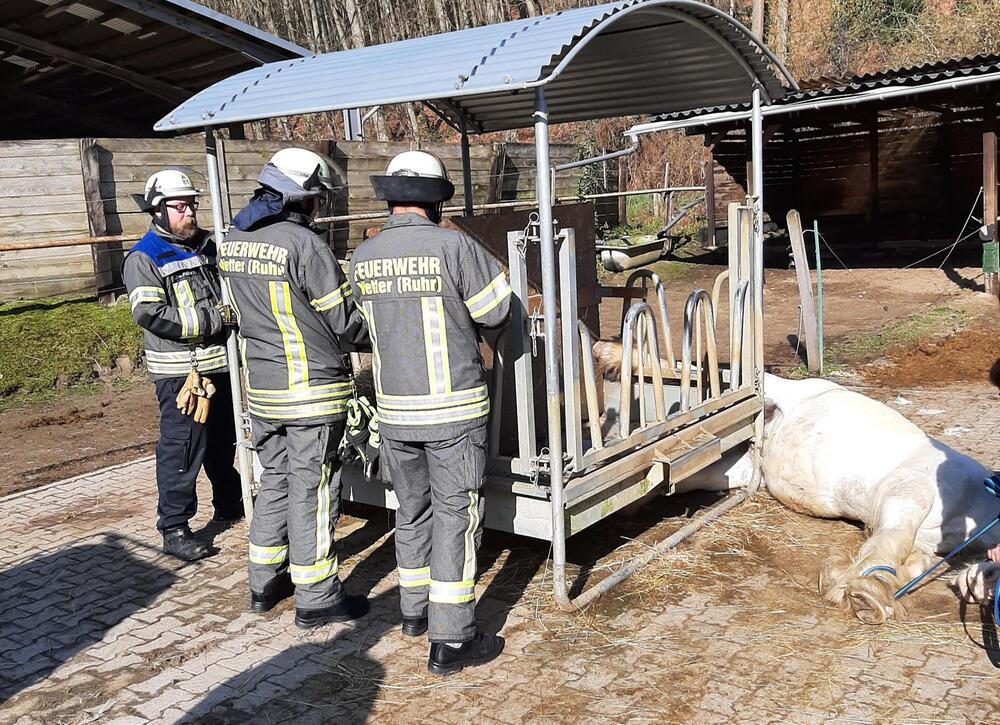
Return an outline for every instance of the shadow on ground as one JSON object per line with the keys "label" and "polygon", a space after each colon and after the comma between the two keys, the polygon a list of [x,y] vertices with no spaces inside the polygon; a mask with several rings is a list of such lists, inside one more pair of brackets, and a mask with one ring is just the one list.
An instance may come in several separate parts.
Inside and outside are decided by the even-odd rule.
{"label": "shadow on ground", "polygon": [[53,671],[78,653],[102,639],[106,632],[152,602],[179,579],[174,573],[136,555],[136,549],[158,556],[159,551],[125,537],[108,534],[93,542],[83,543],[24,562],[0,573],[0,628],[4,632],[0,644],[0,705],[19,692],[48,677]]}

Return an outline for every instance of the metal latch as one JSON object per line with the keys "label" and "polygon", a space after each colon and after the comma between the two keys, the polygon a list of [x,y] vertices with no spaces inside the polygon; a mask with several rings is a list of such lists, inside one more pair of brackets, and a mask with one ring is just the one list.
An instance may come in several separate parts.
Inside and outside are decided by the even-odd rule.
{"label": "metal latch", "polygon": [[539,339],[545,340],[544,323],[544,315],[539,312],[537,307],[530,315],[528,321],[528,334],[531,340],[532,356],[537,358],[538,352],[537,347],[537,343]]}

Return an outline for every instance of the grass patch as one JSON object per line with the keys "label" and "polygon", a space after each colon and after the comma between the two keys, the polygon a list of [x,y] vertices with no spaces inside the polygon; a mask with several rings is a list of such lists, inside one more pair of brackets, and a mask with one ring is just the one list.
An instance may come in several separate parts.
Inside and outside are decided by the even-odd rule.
{"label": "grass patch", "polygon": [[70,298],[54,298],[0,305],[0,403],[6,408],[31,400],[43,400],[55,396],[57,390],[64,387],[83,387],[82,392],[92,386],[97,376],[95,365],[111,368],[118,356],[126,356],[135,364],[142,349],[142,332],[132,320],[127,299],[112,306],[102,306],[89,297]]}
{"label": "grass patch", "polygon": [[[834,372],[844,372],[855,366],[871,362],[893,349],[910,346],[922,340],[945,337],[968,327],[971,319],[968,313],[948,307],[939,307],[928,311],[912,314],[903,319],[891,322],[877,332],[859,337],[836,340],[826,344],[824,352],[824,376]],[[785,373],[788,377],[803,378],[812,376],[803,362]]]}

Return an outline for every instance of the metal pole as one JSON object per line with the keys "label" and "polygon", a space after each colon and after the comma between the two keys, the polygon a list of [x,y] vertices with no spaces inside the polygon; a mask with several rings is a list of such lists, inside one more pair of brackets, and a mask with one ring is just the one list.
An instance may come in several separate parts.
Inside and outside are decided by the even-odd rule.
{"label": "metal pole", "polygon": [[[752,235],[752,271],[754,341],[753,364],[755,389],[762,402],[764,397],[763,294],[764,275],[763,268],[763,120],[761,105],[761,91],[759,86],[755,86],[752,95],[753,110],[751,127],[752,135],[752,153],[753,181],[751,189],[753,212]],[[764,429],[764,415],[762,410],[755,418],[753,427],[754,489],[759,487],[761,480],[760,476]]]}
{"label": "metal pole", "polygon": [[471,166],[469,140],[465,120],[461,120],[461,149],[464,204],[463,216],[470,217],[473,215],[473,189],[471,175]]}
{"label": "metal pole", "polygon": [[[236,333],[232,330],[227,334],[226,345],[234,422],[236,429],[237,461],[240,475],[244,510],[248,525],[253,516],[252,483],[252,465],[249,448],[246,439],[243,418],[242,393]],[[224,238],[224,228],[222,209],[222,199],[216,139],[212,128],[205,128],[206,155],[209,189],[211,194],[213,223],[216,244],[220,245]],[[224,304],[231,304],[225,285],[221,285],[222,300]]]}
{"label": "metal pole", "polygon": [[539,205],[541,261],[544,326],[545,375],[547,400],[547,435],[548,441],[551,497],[553,569],[554,594],[558,605],[566,611],[576,611],[569,598],[566,585],[565,508],[563,493],[563,458],[559,363],[558,359],[557,292],[556,257],[554,238],[549,150],[548,110],[543,88],[537,86],[535,94],[534,130],[536,158],[536,195]]}
{"label": "metal pole", "polygon": [[823,300],[822,271],[820,243],[820,239],[818,225],[818,220],[814,220],[813,226],[815,250],[815,265],[817,277],[817,313],[819,360],[819,372],[822,377],[824,371],[824,339],[823,316]]}

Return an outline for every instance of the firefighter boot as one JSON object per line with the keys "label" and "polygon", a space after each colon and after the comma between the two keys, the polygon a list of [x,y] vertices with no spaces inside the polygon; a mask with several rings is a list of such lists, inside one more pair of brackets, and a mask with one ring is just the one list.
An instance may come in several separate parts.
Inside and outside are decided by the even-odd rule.
{"label": "firefighter boot", "polygon": [[402,622],[401,631],[403,635],[411,637],[419,637],[426,633],[428,629],[428,619],[426,615],[421,617],[403,617]]}
{"label": "firefighter boot", "polygon": [[450,675],[459,672],[466,667],[472,667],[488,663],[500,655],[504,647],[505,640],[500,636],[478,633],[473,639],[463,643],[457,647],[447,643],[437,642],[431,644],[430,653],[428,661],[428,669],[431,673],[439,675]]}
{"label": "firefighter boot", "polygon": [[162,531],[163,541],[163,552],[185,561],[193,561],[204,558],[210,555],[209,547],[204,543],[194,538],[188,526],[186,524],[168,529]]}
{"label": "firefighter boot", "polygon": [[274,608],[278,603],[294,594],[294,587],[289,574],[286,573],[274,579],[265,586],[264,591],[259,593],[251,590],[250,595],[250,611],[256,613],[265,613]]}
{"label": "firefighter boot", "polygon": [[344,597],[335,604],[321,609],[305,610],[296,608],[295,625],[302,629],[310,629],[337,622],[345,622],[357,619],[368,612],[369,606],[367,598],[363,596],[350,595]]}

